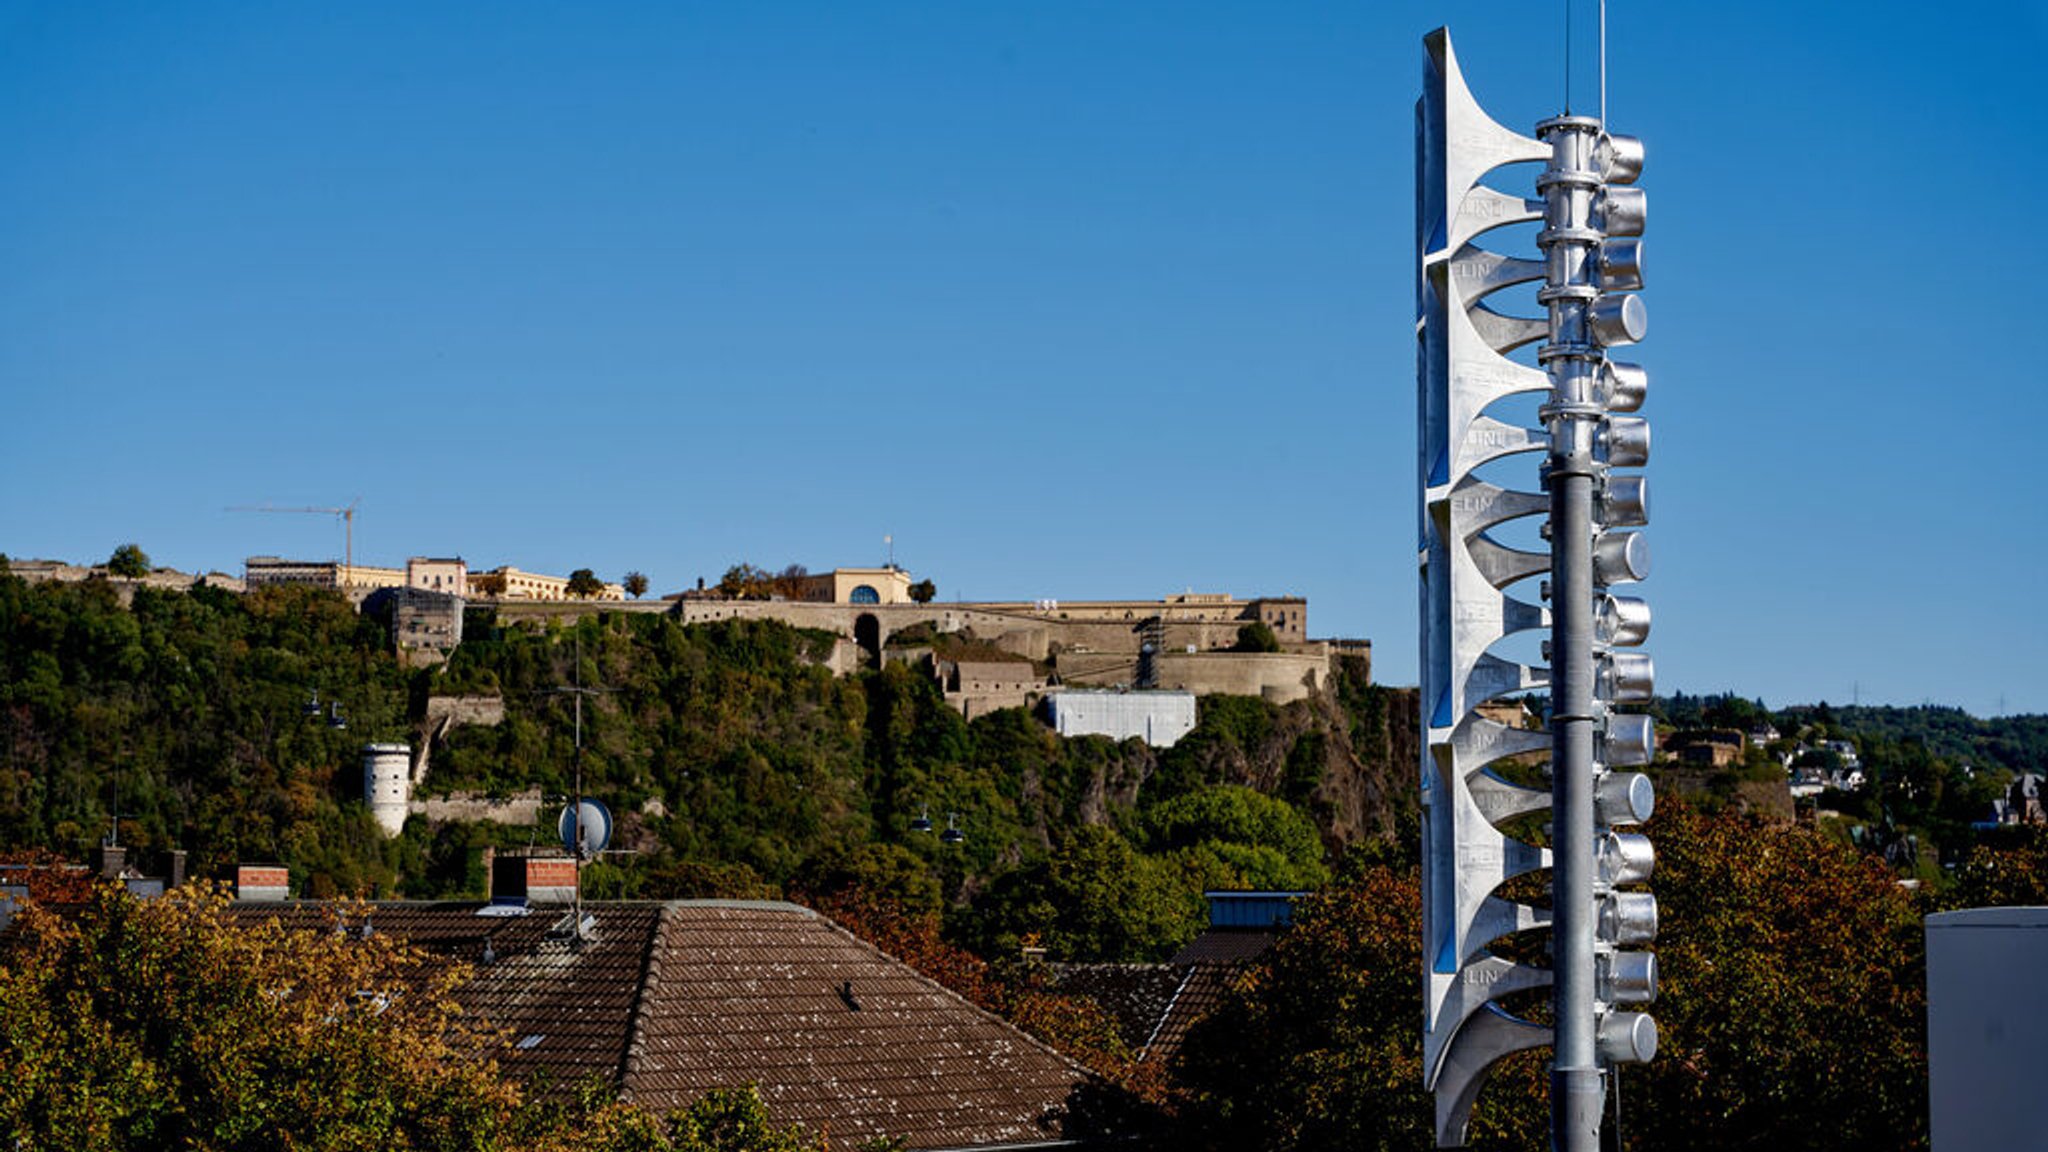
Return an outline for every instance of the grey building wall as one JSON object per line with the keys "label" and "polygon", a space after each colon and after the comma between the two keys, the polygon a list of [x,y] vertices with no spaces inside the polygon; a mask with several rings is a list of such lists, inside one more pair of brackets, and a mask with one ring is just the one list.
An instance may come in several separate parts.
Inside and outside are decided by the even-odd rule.
{"label": "grey building wall", "polygon": [[1926,917],[1927,1003],[1931,1145],[1933,1152],[1965,1152],[2048,1147],[2048,1127],[2039,1098],[2041,1069],[2048,1056],[2048,959],[2048,907],[1972,908]]}

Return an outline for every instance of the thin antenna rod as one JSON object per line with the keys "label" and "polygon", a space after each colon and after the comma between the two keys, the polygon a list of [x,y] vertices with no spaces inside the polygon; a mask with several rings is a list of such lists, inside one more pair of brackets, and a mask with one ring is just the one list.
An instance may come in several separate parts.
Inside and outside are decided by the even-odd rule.
{"label": "thin antenna rod", "polygon": [[582,653],[580,630],[574,637],[574,686],[539,690],[541,694],[573,696],[574,750],[572,789],[569,813],[569,843],[565,845],[576,865],[572,896],[572,948],[580,951],[587,939],[583,924],[581,892],[581,870],[584,859],[583,847],[584,755],[582,732],[583,697],[605,693],[608,689],[584,687],[581,675]]}
{"label": "thin antenna rod", "polygon": [[1563,0],[1564,16],[1564,65],[1563,88],[1563,113],[1568,116],[1571,111],[1571,73],[1572,39],[1571,0]]}
{"label": "thin antenna rod", "polygon": [[1603,130],[1607,124],[1607,0],[1599,0],[1599,59],[1600,105],[1599,118]]}
{"label": "thin antenna rod", "polygon": [[575,637],[575,692],[574,697],[575,737],[573,769],[574,773],[574,793],[572,815],[573,862],[572,919],[575,946],[579,951],[584,941],[581,889],[582,856],[584,843],[582,822],[583,808],[583,765],[582,708],[585,692],[581,678],[581,633],[580,628]]}

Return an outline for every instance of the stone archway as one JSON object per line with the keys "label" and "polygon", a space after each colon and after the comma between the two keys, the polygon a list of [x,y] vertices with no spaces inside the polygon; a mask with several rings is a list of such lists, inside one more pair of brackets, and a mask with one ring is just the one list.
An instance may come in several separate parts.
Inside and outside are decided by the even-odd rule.
{"label": "stone archway", "polygon": [[869,666],[875,668],[881,667],[882,641],[883,637],[877,615],[870,613],[862,613],[855,618],[853,630],[855,642],[864,651]]}

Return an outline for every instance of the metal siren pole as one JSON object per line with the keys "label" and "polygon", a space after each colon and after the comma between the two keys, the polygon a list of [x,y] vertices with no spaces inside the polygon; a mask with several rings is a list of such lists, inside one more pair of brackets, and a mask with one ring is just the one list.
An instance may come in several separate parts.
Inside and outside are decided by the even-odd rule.
{"label": "metal siren pole", "polygon": [[[1492,121],[1466,88],[1445,29],[1425,38],[1425,85],[1417,110],[1417,357],[1423,847],[1423,1080],[1435,1095],[1437,1144],[1463,1145],[1473,1102],[1495,1063],[1512,1052],[1553,1044],[1552,1141],[1561,1152],[1596,1152],[1607,1068],[1653,1055],[1656,1025],[1645,1014],[1615,1009],[1655,997],[1655,955],[1618,949],[1655,936],[1655,898],[1622,888],[1647,879],[1654,857],[1644,837],[1615,829],[1649,819],[1654,797],[1646,776],[1611,769],[1650,762],[1654,737],[1648,718],[1614,710],[1651,697],[1650,659],[1628,651],[1648,635],[1648,606],[1608,589],[1647,576],[1647,552],[1633,527],[1648,522],[1643,477],[1613,472],[1647,462],[1648,425],[1633,415],[1647,389],[1643,369],[1609,359],[1607,350],[1644,336],[1641,276],[1642,193],[1630,187],[1642,168],[1641,142],[1609,134],[1599,119],[1559,115],[1527,138]],[[1548,732],[1500,722],[1480,710],[1491,701],[1549,690]],[[1552,786],[1532,789],[1503,778],[1489,767],[1506,757],[1549,751]],[[1540,492],[1501,486],[1480,473],[1491,464],[1541,452]],[[1497,227],[1541,221],[1536,260],[1480,246]],[[1550,965],[1520,962],[1491,950],[1505,936],[1552,929]],[[1551,907],[1524,905],[1496,894],[1513,877],[1551,868]],[[1493,170],[1524,163],[1542,163],[1534,200],[1482,183]],[[1543,318],[1513,316],[1487,306],[1496,291],[1535,282]],[[1524,517],[1545,517],[1543,551],[1510,548],[1493,529]],[[1545,631],[1544,666],[1522,664],[1491,651],[1503,639]],[[1550,808],[1550,847],[1510,839],[1500,825]],[[1502,1005],[1548,987],[1555,1011],[1551,1026],[1520,1018]],[[1540,428],[1518,425],[1496,403],[1541,392]],[[1537,602],[1511,594],[1542,576]],[[1535,343],[1537,368],[1508,355]]]}

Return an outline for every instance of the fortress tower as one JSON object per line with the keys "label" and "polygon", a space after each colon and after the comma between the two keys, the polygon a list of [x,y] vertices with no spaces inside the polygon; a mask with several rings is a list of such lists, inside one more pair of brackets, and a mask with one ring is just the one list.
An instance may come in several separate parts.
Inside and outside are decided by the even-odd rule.
{"label": "fortress tower", "polygon": [[374,743],[363,748],[364,795],[375,819],[386,834],[395,836],[401,831],[407,815],[410,790],[411,749],[408,745],[396,743]]}

